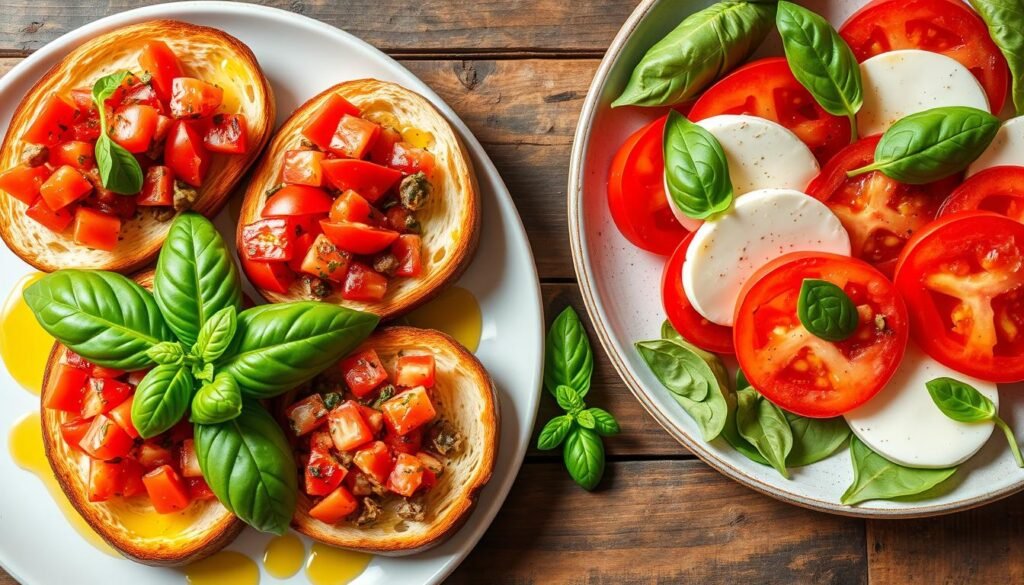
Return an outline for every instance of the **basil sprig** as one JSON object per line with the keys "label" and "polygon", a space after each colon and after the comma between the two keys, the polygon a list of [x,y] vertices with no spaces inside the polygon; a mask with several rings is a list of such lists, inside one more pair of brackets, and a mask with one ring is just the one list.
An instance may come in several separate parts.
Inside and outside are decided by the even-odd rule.
{"label": "basil sprig", "polygon": [[986,149],[995,136],[1000,124],[1000,120],[988,112],[974,108],[961,106],[951,106],[930,109],[904,117],[887,129],[876,147],[872,164],[847,172],[847,176],[851,177],[877,170],[898,181],[910,184],[923,184],[946,178],[962,171]]}
{"label": "basil sprig", "polygon": [[621,95],[612,103],[613,107],[629,105],[648,106],[672,105],[696,97],[704,88],[749,57],[771,30],[775,13],[775,4],[770,2],[722,1],[690,15],[665,37],[649,49],[633,71]]}
{"label": "basil sprig", "polygon": [[727,160],[723,149],[716,138],[707,130],[673,110],[668,115],[663,136],[663,152],[665,164],[665,178],[669,196],[684,214],[695,219],[704,219],[727,210],[734,198]]}
{"label": "basil sprig", "polygon": [[985,22],[992,39],[1001,51],[1007,62],[1011,75],[1012,89],[1011,94],[1017,115],[1024,115],[1024,30],[1021,25],[1024,21],[1024,2],[1020,0],[968,0],[969,3]]}
{"label": "basil sprig", "polygon": [[588,408],[583,399],[589,390],[593,365],[592,352],[587,335],[575,311],[570,305],[557,317],[549,330],[545,363],[545,385],[554,396],[565,414],[552,418],[542,429],[538,438],[538,449],[551,450],[563,445],[563,461],[570,475],[578,485],[587,490],[593,490],[599,483],[605,469],[605,455],[602,437],[618,434],[620,430],[618,423],[608,411],[594,407]]}
{"label": "basil sprig", "polygon": [[965,423],[992,422],[1003,431],[1018,466],[1024,468],[1024,459],[1012,429],[997,413],[996,407],[992,400],[967,383],[948,377],[940,377],[926,382],[926,387],[934,403],[950,419]]}
{"label": "basil sprig", "polygon": [[141,191],[143,183],[143,173],[140,165],[132,154],[109,137],[105,103],[131,73],[127,71],[120,71],[101,78],[93,85],[92,97],[99,114],[100,134],[94,148],[97,165],[103,187],[113,192],[125,195],[134,195]]}
{"label": "basil sprig", "polygon": [[857,139],[856,115],[863,103],[862,81],[859,66],[849,46],[826,19],[803,7],[783,0],[778,3],[776,24],[781,36],[787,61],[794,76],[826,112],[836,116],[844,116],[849,119],[852,141]]}
{"label": "basil sprig", "polygon": [[855,436],[852,436],[850,449],[855,479],[840,499],[842,504],[853,505],[870,500],[904,499],[922,494],[942,483],[956,472],[956,467],[941,469],[925,469],[905,467],[892,462],[873,451]]}
{"label": "basil sprig", "polygon": [[850,337],[855,331],[860,321],[856,306],[841,288],[828,281],[808,278],[803,280],[798,297],[797,314],[802,325],[812,334],[827,341],[842,341]]}

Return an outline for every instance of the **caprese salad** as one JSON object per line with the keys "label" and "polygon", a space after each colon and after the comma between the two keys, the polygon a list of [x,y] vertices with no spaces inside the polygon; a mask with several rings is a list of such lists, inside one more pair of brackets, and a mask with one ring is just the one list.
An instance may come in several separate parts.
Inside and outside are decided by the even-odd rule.
{"label": "caprese salad", "polygon": [[[1009,37],[1013,16],[990,0],[872,0],[835,30],[825,18],[796,4],[724,1],[688,17],[644,56],[613,106],[666,106],[669,112],[630,135],[613,158],[607,187],[611,215],[622,236],[644,251],[667,256],[661,291],[667,320],[660,339],[636,343],[640,355],[709,441],[721,437],[748,458],[781,471],[819,461],[849,443],[856,477],[841,501],[846,504],[914,496],[938,486],[986,443],[997,426],[1005,433],[1016,460],[1024,467],[1012,431],[998,415],[998,383],[1024,382],[1024,117],[999,120],[1008,91],[1019,114],[1024,113],[1024,88],[1018,72],[1024,65],[1024,46]],[[745,62],[774,27],[780,34],[785,55]],[[734,355],[740,369],[733,390],[720,357]]]}

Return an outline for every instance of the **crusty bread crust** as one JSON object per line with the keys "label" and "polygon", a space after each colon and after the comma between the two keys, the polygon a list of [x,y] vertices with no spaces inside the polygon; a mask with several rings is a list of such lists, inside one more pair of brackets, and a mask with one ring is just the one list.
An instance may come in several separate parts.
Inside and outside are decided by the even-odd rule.
{"label": "crusty bread crust", "polygon": [[[275,104],[271,88],[252,52],[239,40],[220,30],[172,20],[156,20],[120,28],[87,41],[72,51],[37,82],[16,109],[0,151],[0,171],[19,164],[27,145],[20,137],[53,92],[64,95],[76,88],[89,87],[100,77],[124,69],[140,72],[138,57],[146,41],[161,40],[167,43],[179,57],[185,73],[219,85],[225,89],[225,96],[237,96],[237,112],[245,114],[248,126],[249,151],[242,155],[214,154],[206,180],[192,209],[210,218],[222,209],[237,182],[256,159],[269,139],[275,119]],[[26,204],[0,191],[0,235],[12,251],[25,261],[42,271],[73,267],[131,272],[148,264],[157,254],[170,227],[171,221],[160,222],[146,212],[123,222],[120,240],[114,252],[94,250],[74,243],[68,230],[58,235],[24,215]]]}
{"label": "crusty bread crust", "polygon": [[[478,241],[480,225],[480,205],[476,177],[466,149],[450,125],[430,102],[418,94],[396,84],[372,79],[363,79],[341,83],[326,90],[299,107],[277,132],[250,178],[238,224],[238,243],[240,249],[242,227],[258,219],[266,201],[266,191],[277,183],[285,152],[300,147],[302,129],[323,103],[333,94],[338,94],[359,108],[367,119],[376,120],[393,115],[403,124],[430,133],[435,142],[428,149],[438,161],[433,180],[433,194],[424,208],[415,213],[422,226],[423,275],[415,278],[397,278],[390,281],[384,298],[379,304],[342,300],[339,289],[323,300],[351,308],[374,313],[386,320],[401,315],[430,299],[460,276],[470,262]],[[304,299],[301,283],[295,282],[287,295],[256,289],[268,302],[284,302]]]}
{"label": "crusty bread crust", "polygon": [[386,369],[392,372],[399,353],[429,353],[435,356],[436,382],[431,394],[439,417],[448,420],[464,436],[464,444],[458,452],[449,456],[435,486],[424,497],[426,520],[421,522],[400,519],[396,512],[401,498],[387,498],[381,518],[371,526],[360,527],[347,523],[328,525],[308,516],[313,500],[301,490],[292,524],[296,530],[331,546],[393,556],[412,554],[436,546],[458,529],[468,517],[480,492],[491,477],[498,449],[499,423],[496,394],[492,380],[478,359],[454,339],[439,331],[407,327],[389,327],[377,331],[355,351],[374,348]]}
{"label": "crusty bread crust", "polygon": [[[193,521],[186,532],[158,537],[144,537],[135,533],[118,519],[119,514],[139,512],[155,513],[147,500],[133,500],[118,498],[105,502],[93,503],[88,501],[88,481],[89,459],[85,454],[71,449],[63,439],[59,425],[71,418],[67,413],[42,407],[46,396],[54,390],[53,369],[67,350],[63,345],[55,344],[48,361],[44,378],[41,402],[41,421],[44,447],[47,459],[60,486],[72,505],[89,525],[109,544],[127,557],[146,565],[167,566],[184,565],[204,558],[220,550],[236,538],[246,525],[216,500],[194,502],[185,512]],[[137,280],[148,289],[151,285],[152,272],[138,276]]]}

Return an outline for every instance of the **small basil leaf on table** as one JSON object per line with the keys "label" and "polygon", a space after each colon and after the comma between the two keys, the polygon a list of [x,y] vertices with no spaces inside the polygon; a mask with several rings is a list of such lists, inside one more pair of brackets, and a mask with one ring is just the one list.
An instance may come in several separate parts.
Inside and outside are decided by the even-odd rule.
{"label": "small basil leaf on table", "polygon": [[790,2],[782,1],[778,3],[776,23],[779,30],[788,64],[794,76],[824,110],[832,115],[848,117],[850,123],[851,139],[855,140],[857,135],[856,115],[863,103],[862,83],[859,66],[850,48],[828,21],[814,12]]}
{"label": "small basil leaf on table", "polygon": [[973,423],[991,421],[1002,430],[1010,446],[1012,452],[1019,467],[1024,467],[1024,460],[1013,432],[1009,425],[998,416],[996,407],[993,401],[972,386],[961,381],[947,377],[940,377],[926,383],[926,387],[934,403],[949,419],[965,423]]}
{"label": "small basil leaf on table", "polygon": [[216,424],[196,424],[194,436],[196,453],[204,478],[221,503],[239,518],[260,531],[282,534],[287,530],[294,512],[297,495],[297,476],[292,450],[281,428],[270,414],[254,401],[246,401],[239,416],[229,421]]}
{"label": "small basil leaf on table", "polygon": [[220,234],[209,220],[193,211],[181,214],[174,220],[160,253],[153,285],[155,297],[170,327],[187,347],[196,342],[201,327],[217,312],[227,307],[234,307],[236,311],[241,311],[241,282],[238,270],[229,249]]}
{"label": "small basil leaf on table", "polygon": [[961,172],[985,150],[993,139],[1000,125],[999,119],[985,111],[969,107],[952,106],[930,109],[904,117],[893,124],[883,135],[876,147],[873,164],[846,173],[850,178],[871,171],[880,171],[887,176],[901,182],[912,184],[923,184],[939,180]]}
{"label": "small basil leaf on table", "polygon": [[213,314],[200,328],[194,350],[195,356],[206,362],[211,363],[217,360],[226,352],[232,341],[237,329],[237,314],[234,306],[227,306]]}
{"label": "small basil leaf on table", "polygon": [[185,355],[184,351],[179,342],[162,342],[152,347],[146,351],[146,355],[155,363],[161,365],[176,365],[183,362]]}
{"label": "small basil leaf on table", "polygon": [[612,103],[613,107],[629,105],[652,106],[670,105],[694,98],[706,87],[749,57],[772,28],[775,12],[775,3],[765,2],[724,1],[692,14],[661,40],[649,49],[634,69],[621,95]]}
{"label": "small basil leaf on table", "polygon": [[205,424],[215,424],[234,419],[242,412],[243,402],[241,391],[233,378],[229,375],[222,373],[217,375],[212,381],[203,384],[192,400],[190,421],[194,423]]}
{"label": "small basil leaf on table", "polygon": [[254,307],[238,314],[237,332],[228,356],[216,365],[217,371],[232,375],[242,390],[243,396],[261,399],[274,397],[308,380],[329,367],[358,346],[373,330],[379,321],[377,316],[322,302],[306,301]]}
{"label": "small basil leaf on table", "polygon": [[732,203],[733,191],[724,150],[712,134],[672,109],[668,115],[663,137],[663,150],[665,166],[665,178],[669,196],[683,213],[694,219],[704,219],[726,211]]}
{"label": "small basil leaf on table", "polygon": [[736,425],[740,436],[756,448],[759,454],[765,459],[784,477],[789,477],[786,467],[786,459],[792,447],[793,439],[789,424],[783,412],[777,406],[761,396],[758,392],[750,388],[737,391]]}
{"label": "small basil leaf on table", "polygon": [[822,419],[804,417],[788,412],[784,412],[792,434],[793,444],[786,461],[788,467],[798,467],[808,465],[824,459],[832,454],[840,448],[850,435],[850,430],[843,417],[837,417]]}
{"label": "small basil leaf on table", "polygon": [[564,440],[573,426],[573,417],[570,415],[561,415],[552,419],[544,426],[539,435],[537,445],[539,450],[550,450],[559,446]]}
{"label": "small basil leaf on table", "polygon": [[847,339],[855,332],[859,321],[859,317],[856,306],[841,288],[827,281],[815,279],[804,279],[798,296],[797,313],[801,324],[812,334],[822,339],[835,342]]}
{"label": "small basil leaf on table", "polygon": [[842,496],[841,504],[852,505],[871,500],[886,500],[919,495],[942,483],[956,472],[956,467],[944,469],[920,469],[901,466],[890,461],[869,449],[856,436],[852,436],[850,447],[854,473],[854,481]]}
{"label": "small basil leaf on table", "polygon": [[589,391],[593,366],[593,353],[585,330],[575,310],[570,305],[558,315],[550,327],[546,341],[544,385],[553,396],[560,384],[574,388],[583,399]]}
{"label": "small basil leaf on table", "polygon": [[94,154],[102,184],[108,190],[121,195],[133,195],[141,192],[144,177],[137,159],[127,150],[112,140],[105,133],[100,135],[94,147]]}
{"label": "small basil leaf on table", "polygon": [[620,433],[620,427],[617,421],[612,414],[603,409],[595,407],[591,407],[586,412],[590,414],[594,420],[594,424],[593,428],[600,436],[611,436]]}
{"label": "small basil leaf on table", "polygon": [[605,455],[602,441],[599,435],[592,430],[576,426],[567,435],[563,452],[563,459],[567,469],[577,484],[587,490],[593,490],[601,480],[605,466]]}
{"label": "small basil leaf on table", "polygon": [[556,401],[561,408],[567,412],[574,413],[584,407],[584,403],[578,392],[569,386],[561,385],[556,388]]}
{"label": "small basil leaf on table", "polygon": [[968,0],[969,3],[985,22],[992,39],[1001,51],[1007,62],[1011,74],[1012,88],[1011,94],[1017,115],[1024,115],[1024,26],[1024,2],[1020,0]]}
{"label": "small basil leaf on table", "polygon": [[157,365],[145,375],[137,387],[132,405],[131,414],[132,422],[142,438],[151,438],[171,428],[184,416],[192,396],[193,380],[189,372],[183,365]]}
{"label": "small basil leaf on table", "polygon": [[125,370],[141,370],[154,363],[145,353],[156,344],[174,339],[151,294],[135,282],[122,275],[108,272],[65,269],[44,276],[24,290],[24,299],[45,331],[76,353],[101,366]]}

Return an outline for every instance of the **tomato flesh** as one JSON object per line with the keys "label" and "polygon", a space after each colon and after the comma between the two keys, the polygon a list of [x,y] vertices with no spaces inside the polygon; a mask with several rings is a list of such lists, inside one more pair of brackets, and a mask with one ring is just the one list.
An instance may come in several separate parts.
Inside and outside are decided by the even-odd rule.
{"label": "tomato flesh", "polygon": [[357,403],[348,401],[331,410],[328,416],[328,426],[335,448],[339,451],[348,451],[361,446],[373,439],[373,435],[361,414]]}
{"label": "tomato flesh", "polygon": [[983,170],[970,177],[952,192],[942,205],[938,216],[943,217],[961,212],[979,210],[990,211],[1024,222],[1024,167],[1014,166],[1000,166]]}
{"label": "tomato flesh", "polygon": [[351,259],[350,255],[342,251],[322,234],[316,236],[316,238],[306,252],[300,267],[302,272],[338,283],[344,282]]}
{"label": "tomato flesh", "polygon": [[196,78],[184,77],[178,77],[172,80],[172,93],[169,105],[171,115],[177,119],[193,119],[210,117],[219,108],[223,100],[223,90],[219,87]]}
{"label": "tomato flesh", "polygon": [[358,507],[358,503],[349,491],[343,486],[339,486],[309,510],[309,514],[314,518],[328,524],[335,524],[354,512]]}
{"label": "tomato flesh", "polygon": [[183,76],[181,65],[177,57],[167,44],[162,41],[156,40],[147,42],[139,59],[139,63],[143,70],[150,74],[153,86],[162,101],[166,102],[171,99],[173,88],[173,80]]}
{"label": "tomato flesh", "polygon": [[319,428],[326,422],[328,411],[321,396],[318,394],[314,394],[292,405],[285,411],[292,430],[296,436],[301,436]]}
{"label": "tomato flesh", "polygon": [[329,145],[329,150],[337,156],[361,159],[367,153],[380,132],[380,126],[374,123],[352,115],[344,114],[341,118]]}
{"label": "tomato flesh", "polygon": [[341,250],[355,254],[366,255],[377,253],[389,247],[400,236],[397,232],[372,226],[362,223],[344,221],[335,223],[327,221],[320,221],[325,236]]}
{"label": "tomato flesh", "polygon": [[170,130],[165,144],[164,155],[164,162],[172,171],[176,178],[194,187],[201,187],[212,160],[204,144],[201,133],[189,122],[185,120],[181,120],[174,123]]}
{"label": "tomato flesh", "polygon": [[40,193],[40,188],[49,177],[52,172],[44,165],[32,167],[22,164],[0,173],[0,189],[28,205],[34,204]]}
{"label": "tomato flesh", "polygon": [[425,468],[419,458],[414,455],[399,453],[394,468],[388,477],[387,486],[389,490],[405,497],[411,497],[422,485]]}
{"label": "tomato flesh", "polygon": [[433,387],[435,378],[435,360],[433,355],[404,355],[399,357],[396,366],[395,384],[402,387],[412,388],[418,386],[429,388]]}
{"label": "tomato flesh", "polygon": [[250,260],[241,253],[240,258],[243,269],[251,283],[258,288],[281,294],[286,294],[296,279],[296,275],[286,263]]}
{"label": "tomato flesh", "polygon": [[133,439],[118,425],[112,420],[103,414],[99,414],[93,418],[89,428],[79,444],[79,447],[94,459],[103,460],[111,460],[126,456],[133,445]]}
{"label": "tomato flesh", "polygon": [[65,230],[75,218],[66,208],[55,211],[49,208],[43,199],[39,198],[36,202],[31,205],[26,211],[26,216],[55,232],[59,233]]}
{"label": "tomato flesh", "polygon": [[213,116],[211,126],[203,140],[209,151],[230,154],[245,154],[248,149],[248,129],[246,117],[241,114],[218,114]]}
{"label": "tomato flesh", "polygon": [[188,507],[190,503],[188,490],[179,474],[169,465],[164,465],[147,473],[142,480],[155,510],[161,514],[171,514],[182,510]]}
{"label": "tomato flesh", "polygon": [[400,435],[406,434],[433,420],[437,414],[425,388],[417,387],[403,392],[384,402],[381,406],[386,424],[389,430]]}
{"label": "tomato flesh", "polygon": [[174,202],[173,197],[174,192],[173,185],[173,174],[169,167],[161,165],[155,165],[146,170],[142,190],[137,200],[137,206],[172,206]]}
{"label": "tomato flesh", "polygon": [[344,115],[357,116],[361,115],[359,109],[337,94],[332,94],[314,114],[302,131],[303,135],[322,150],[328,150],[339,123]]}
{"label": "tomato flesh", "polygon": [[394,242],[391,247],[391,251],[395,256],[398,262],[398,266],[395,271],[395,276],[406,277],[417,277],[421,275],[423,267],[422,262],[422,241],[420,235],[410,234],[401,234]]}
{"label": "tomato flesh", "polygon": [[132,153],[141,153],[148,151],[156,133],[159,116],[157,109],[147,105],[128,105],[120,108],[114,113],[109,133],[111,139]]}
{"label": "tomato flesh", "polygon": [[51,391],[46,394],[43,403],[46,408],[59,410],[74,413],[80,413],[85,393],[85,386],[88,375],[84,370],[64,363],[59,363],[51,370],[50,374],[54,379]]}
{"label": "tomato flesh", "polygon": [[342,297],[346,300],[370,302],[376,302],[383,299],[387,291],[388,280],[385,276],[376,272],[369,267],[362,263],[353,261],[346,276],[342,293]]}
{"label": "tomato flesh", "polygon": [[83,198],[93,190],[93,185],[81,172],[69,165],[65,165],[55,170],[40,187],[40,195],[48,207],[53,210],[59,210]]}
{"label": "tomato flesh", "polygon": [[306,493],[312,496],[326,496],[340,486],[346,475],[347,471],[329,452],[319,449],[313,449],[305,468],[304,479]]}
{"label": "tomato flesh", "polygon": [[73,239],[77,244],[101,250],[110,251],[116,248],[122,222],[119,218],[91,208],[79,207],[75,212],[75,223],[73,233]]}
{"label": "tomato flesh", "polygon": [[393,461],[389,450],[386,444],[381,441],[375,441],[356,452],[353,459],[353,463],[358,469],[371,478],[379,485],[384,485],[393,467]]}
{"label": "tomato flesh", "polygon": [[255,222],[244,227],[242,233],[242,254],[247,260],[270,262],[286,262],[292,258],[294,251],[294,226],[287,218],[275,217]]}
{"label": "tomato flesh", "polygon": [[290,150],[285,153],[281,180],[285,183],[320,187],[323,183],[323,176],[321,163],[326,153],[310,150]]}
{"label": "tomato flesh", "polygon": [[388,374],[384,369],[380,359],[375,350],[370,349],[344,359],[341,363],[340,367],[348,389],[358,398],[366,397],[381,384],[388,379]]}
{"label": "tomato flesh", "polygon": [[57,94],[52,94],[45,101],[38,115],[29,125],[22,139],[30,143],[46,146],[52,146],[58,143],[75,121],[78,109]]}

